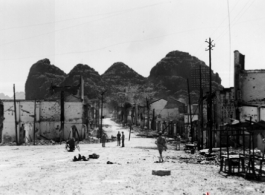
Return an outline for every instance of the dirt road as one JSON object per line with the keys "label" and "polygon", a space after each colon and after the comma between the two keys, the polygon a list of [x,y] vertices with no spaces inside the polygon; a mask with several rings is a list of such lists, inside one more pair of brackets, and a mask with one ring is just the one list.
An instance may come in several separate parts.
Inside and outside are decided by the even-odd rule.
{"label": "dirt road", "polygon": [[[263,183],[257,183],[248,181],[238,177],[230,177],[226,178],[218,174],[219,167],[211,165],[202,165],[181,163],[176,159],[186,154],[182,151],[177,151],[170,149],[165,152],[167,159],[165,163],[154,163],[158,158],[158,153],[155,148],[154,139],[148,138],[138,138],[133,134],[130,141],[128,141],[128,131],[123,129],[113,122],[108,122],[113,127],[113,131],[124,130],[126,138],[125,148],[118,147],[115,141],[107,143],[105,149],[99,144],[84,144],[80,145],[81,151],[76,151],[72,153],[66,152],[63,145],[33,146],[4,146],[0,147],[0,194],[62,194],[98,194],[102,195],[107,194],[123,195],[128,194],[133,194],[137,195],[146,194],[203,194],[207,192],[210,194],[264,194],[265,188]],[[73,156],[80,154],[86,156],[95,152],[100,155],[99,159],[91,159],[87,161],[72,162]],[[152,175],[152,170],[162,169],[171,170],[171,175],[162,177]],[[107,164],[108,161],[118,164]]]}

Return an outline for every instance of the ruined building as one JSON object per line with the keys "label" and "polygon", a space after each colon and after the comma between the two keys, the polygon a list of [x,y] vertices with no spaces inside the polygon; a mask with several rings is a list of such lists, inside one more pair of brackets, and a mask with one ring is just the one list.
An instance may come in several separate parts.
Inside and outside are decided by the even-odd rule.
{"label": "ruined building", "polygon": [[[81,139],[85,138],[88,134],[89,125],[95,116],[94,111],[88,103],[84,99],[83,91],[84,87],[82,79],[80,81],[80,85],[78,85],[78,91],[77,95],[69,94],[66,90],[62,90],[55,92],[60,94],[49,100],[40,100],[36,101],[32,100],[16,100],[15,104],[13,100],[2,100],[0,104],[0,143],[13,142],[17,140],[19,144],[26,142],[30,142],[36,139],[66,140],[70,137],[78,137]],[[73,126],[78,131],[73,131]]]}

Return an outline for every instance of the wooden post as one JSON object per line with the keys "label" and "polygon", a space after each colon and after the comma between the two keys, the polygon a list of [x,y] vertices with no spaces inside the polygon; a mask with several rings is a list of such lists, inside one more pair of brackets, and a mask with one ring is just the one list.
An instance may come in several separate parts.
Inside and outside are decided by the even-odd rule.
{"label": "wooden post", "polygon": [[203,124],[203,93],[202,84],[201,69],[201,64],[200,66],[200,104],[199,102],[200,110],[200,137],[201,135],[200,140],[200,149],[203,149],[203,132],[204,134],[203,129],[204,125]]}
{"label": "wooden post", "polygon": [[132,128],[132,124],[130,124],[130,128],[129,137],[129,142],[130,140],[131,132]]}
{"label": "wooden post", "polygon": [[33,143],[35,146],[35,134],[36,130],[35,126],[36,128],[35,122],[36,124],[36,101],[35,99],[34,106],[34,122],[33,126],[34,124],[33,131],[34,131],[33,138]]}
{"label": "wooden post", "polygon": [[102,91],[101,96],[101,107],[100,122],[101,122],[100,127],[100,143],[102,143],[103,128],[102,124],[103,114],[103,97],[104,93]]}
{"label": "wooden post", "polygon": [[153,130],[156,130],[156,122],[155,113],[155,109],[153,109],[153,125],[152,123],[153,127]]}
{"label": "wooden post", "polygon": [[147,113],[147,130],[151,129],[150,128],[149,123],[150,119],[149,112],[150,111],[149,108],[149,99],[146,97]]}
{"label": "wooden post", "polygon": [[62,140],[64,140],[64,92],[62,89],[61,94],[61,124],[62,136]]}
{"label": "wooden post", "polygon": [[212,153],[212,79],[211,70],[212,72],[211,65],[211,51],[213,47],[216,47],[214,46],[216,45],[212,44],[213,40],[212,41],[210,37],[208,42],[206,39],[206,41],[208,44],[208,49],[205,51],[209,51],[209,110],[210,114],[207,116],[209,116],[208,120],[209,128],[209,153]]}
{"label": "wooden post", "polygon": [[100,99],[98,99],[97,113],[97,124],[98,130],[100,127],[100,114],[99,116],[100,108]]}
{"label": "wooden post", "polygon": [[15,84],[13,84],[13,88],[14,98],[14,113],[15,117],[14,115],[15,121],[15,128],[16,142],[17,146],[19,144],[18,141],[18,137],[17,133],[18,135],[17,130],[17,118],[16,105],[16,101],[15,88]]}
{"label": "wooden post", "polygon": [[192,143],[194,141],[193,134],[192,119],[191,113],[192,115],[191,110],[191,104],[190,95],[189,84],[189,80],[187,79],[188,94],[189,100],[189,108],[190,116],[189,114],[190,118],[190,124],[191,138],[192,138],[191,141]]}

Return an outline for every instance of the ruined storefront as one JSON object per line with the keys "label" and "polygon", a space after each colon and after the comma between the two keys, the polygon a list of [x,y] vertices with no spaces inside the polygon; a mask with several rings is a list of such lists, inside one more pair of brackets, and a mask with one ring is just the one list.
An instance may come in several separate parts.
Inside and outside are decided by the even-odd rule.
{"label": "ruined storefront", "polygon": [[[245,70],[244,56],[237,51],[235,51],[235,81],[234,85],[235,89],[235,99],[236,113],[236,117],[240,122],[251,121],[256,122],[265,121],[265,70]],[[262,137],[265,133],[265,127],[264,130],[260,130],[258,133],[254,135],[255,145],[257,147],[260,149],[263,149],[264,145],[261,140],[263,139]]]}
{"label": "ruined storefront", "polygon": [[[16,136],[19,143],[28,142],[33,141],[34,137],[37,139],[42,139],[65,140],[74,135],[73,134],[72,127],[75,126],[81,139],[85,137],[88,132],[86,127],[87,119],[87,108],[83,102],[64,102],[64,110],[61,109],[61,103],[58,101],[40,101],[20,100],[16,101],[16,127],[15,124],[15,109],[13,100],[3,100],[2,102],[3,114],[3,118],[1,135],[1,142],[11,142],[16,141]],[[34,126],[35,128],[35,136],[34,133]]]}

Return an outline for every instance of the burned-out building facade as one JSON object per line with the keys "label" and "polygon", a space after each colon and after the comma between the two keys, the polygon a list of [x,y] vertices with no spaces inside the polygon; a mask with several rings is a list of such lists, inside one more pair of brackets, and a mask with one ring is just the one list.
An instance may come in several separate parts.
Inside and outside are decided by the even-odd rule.
{"label": "burned-out building facade", "polygon": [[243,55],[236,51],[235,52],[235,81],[234,85],[235,89],[235,97],[237,109],[237,119],[243,122],[247,120],[257,121],[264,120],[265,122],[265,70],[245,70]]}
{"label": "burned-out building facade", "polygon": [[19,144],[26,142],[32,142],[38,139],[42,139],[58,141],[66,140],[72,137],[83,139],[88,136],[91,127],[91,123],[95,123],[95,117],[96,117],[94,105],[90,103],[84,98],[83,85],[80,85],[78,94],[74,95],[67,93],[58,92],[61,96],[61,98],[54,98],[43,100],[5,100],[1,100],[0,107],[0,143],[15,142]]}

